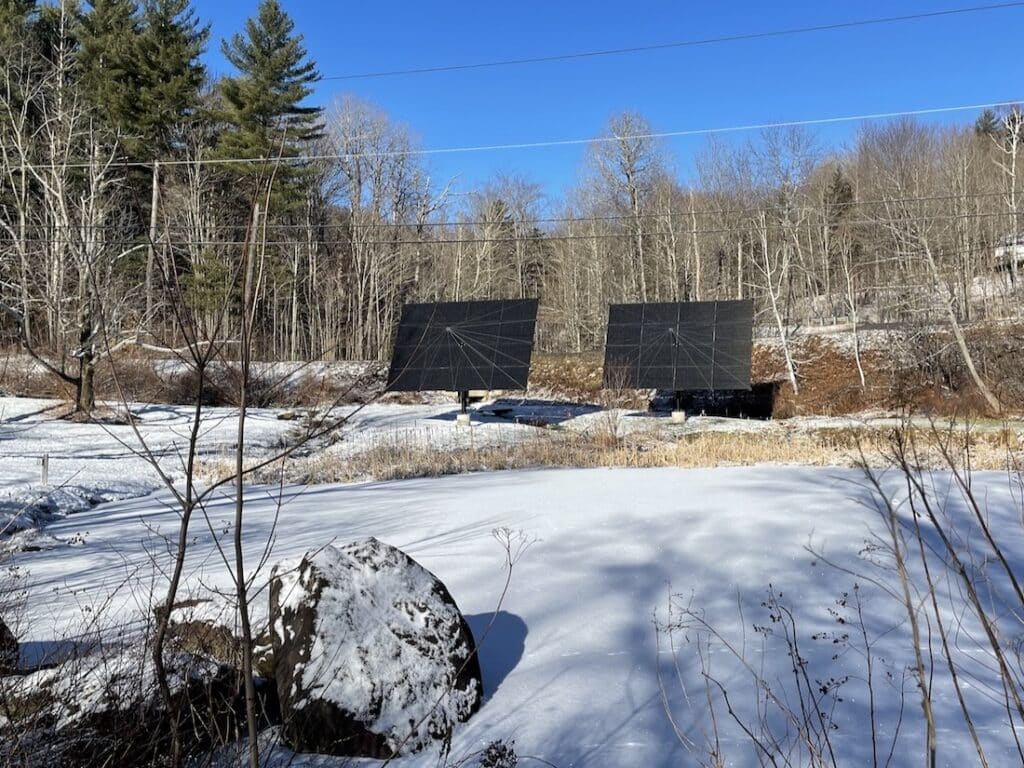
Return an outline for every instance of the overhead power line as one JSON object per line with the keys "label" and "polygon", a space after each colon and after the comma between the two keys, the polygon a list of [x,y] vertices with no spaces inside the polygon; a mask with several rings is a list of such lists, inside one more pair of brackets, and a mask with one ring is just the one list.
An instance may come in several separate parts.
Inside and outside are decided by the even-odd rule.
{"label": "overhead power line", "polygon": [[[260,224],[261,229],[298,231],[317,230],[383,229],[452,228],[472,226],[484,226],[505,223],[521,226],[533,226],[545,224],[578,224],[656,219],[667,219],[767,213],[792,209],[797,206],[767,205],[753,207],[659,211],[647,211],[635,214],[584,215],[556,217],[535,217],[522,219],[458,220],[414,222],[350,222],[335,224],[324,223],[320,224],[269,222]],[[832,203],[824,202],[813,210],[818,213],[824,208],[831,210],[869,206],[956,200],[980,200],[1006,197],[1006,192],[975,192],[958,194],[854,200]],[[45,229],[83,231],[123,230],[125,225],[106,223],[102,224],[48,224]],[[224,223],[203,228],[209,230],[239,230],[242,225]],[[1013,216],[1012,212],[1004,211],[985,215]]]}
{"label": "overhead power line", "polygon": [[[355,242],[364,245],[418,245],[422,246],[499,243],[513,243],[531,239],[554,242],[583,240],[588,241],[597,240],[635,238],[637,233],[632,231],[585,234],[569,234],[543,233],[535,238],[528,236],[422,238],[418,239],[400,238],[376,239],[353,238],[317,239],[312,242],[316,245],[349,245]],[[642,237],[678,237],[686,235],[731,234],[749,234],[760,229],[754,225],[744,227],[736,226],[720,228],[675,231],[641,231]],[[169,233],[165,233],[154,241],[155,245],[202,246],[235,246],[252,245],[254,240],[230,240],[195,238],[182,236],[170,241]],[[1007,212],[975,212],[971,213],[920,216],[915,219],[929,222],[999,218],[1007,216]],[[98,246],[136,246],[147,242],[146,237],[134,238],[123,237],[116,239],[101,239]],[[844,221],[849,226],[883,226],[889,224],[902,223],[900,219],[873,218]],[[58,243],[81,244],[81,239],[65,237],[51,238],[35,236],[26,238],[20,242],[51,244]],[[770,222],[766,227],[768,231],[805,229],[807,222]],[[303,240],[264,240],[256,238],[255,244],[259,246],[284,246],[293,247],[305,245]]]}
{"label": "overhead power line", "polygon": [[1009,2],[892,16],[775,30],[745,33],[656,44],[521,58],[505,59],[458,64],[375,71],[320,77],[321,81],[338,81],[440,73],[574,60],[711,45],[742,41],[785,37],[817,32],[829,31],[967,14],[1024,7],[1024,2]]}
{"label": "overhead power line", "polygon": [[[984,103],[818,118],[669,131],[515,143],[386,151],[342,152],[312,154],[275,158],[223,158],[161,159],[156,161],[161,167],[219,165],[246,165],[259,164],[273,167],[278,164],[299,164],[335,160],[438,155],[493,151],[547,148],[610,143],[627,140],[658,139],[794,127],[801,127],[940,114],[1017,106],[1022,99],[1011,99]],[[138,167],[153,168],[154,161],[79,162],[26,164],[17,168],[42,170],[83,169],[113,165],[120,168]]]}

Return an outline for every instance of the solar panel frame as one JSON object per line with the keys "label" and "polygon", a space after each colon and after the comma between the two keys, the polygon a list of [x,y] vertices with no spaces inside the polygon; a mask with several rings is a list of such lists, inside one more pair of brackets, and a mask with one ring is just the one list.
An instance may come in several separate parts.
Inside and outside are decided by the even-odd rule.
{"label": "solar panel frame", "polygon": [[653,388],[674,391],[725,390],[749,390],[752,346],[753,302],[748,300],[727,301],[614,304],[609,307],[603,383],[606,389]]}
{"label": "solar panel frame", "polygon": [[515,299],[456,302],[414,303],[404,305],[396,333],[386,390],[391,391],[423,391],[518,390],[527,388],[538,305],[537,299]]}

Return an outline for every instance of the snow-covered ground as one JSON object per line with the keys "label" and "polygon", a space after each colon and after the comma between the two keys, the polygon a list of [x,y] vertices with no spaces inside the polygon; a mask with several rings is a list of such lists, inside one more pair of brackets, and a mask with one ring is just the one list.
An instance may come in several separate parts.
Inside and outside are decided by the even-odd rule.
{"label": "snow-covered ground", "polygon": [[[111,419],[104,423],[75,423],[59,418],[67,405],[48,399],[0,397],[0,540],[14,532],[34,529],[56,516],[77,512],[101,502],[138,497],[162,487],[162,479],[151,463],[155,460],[166,477],[176,482],[182,480],[193,411],[190,406],[146,404],[132,405],[135,429],[123,420]],[[332,418],[348,415],[348,421],[327,440],[318,441],[304,449],[343,461],[378,446],[414,445],[446,450],[503,445],[537,436],[550,426],[570,432],[641,434],[670,441],[687,434],[722,431],[778,434],[780,439],[800,430],[895,426],[898,420],[881,414],[863,418],[806,417],[777,422],[696,416],[681,425],[672,425],[666,415],[624,410],[605,410],[593,405],[510,397],[479,405],[472,411],[472,430],[456,425],[457,405],[440,395],[425,404],[376,403],[336,408]],[[291,442],[301,426],[303,410],[250,409],[246,432],[246,454],[251,460],[272,455]],[[231,407],[205,408],[197,446],[203,462],[230,458],[237,439],[237,410]],[[31,533],[19,536],[38,546],[51,546],[54,542]],[[47,482],[43,483],[43,457],[48,461]],[[1024,424],[1014,423],[1010,427],[1024,433]],[[975,428],[1002,428],[1000,424]]]}
{"label": "snow-covered ground", "polygon": [[[36,485],[41,478],[41,459],[48,454],[50,486],[66,486],[105,482],[111,480],[136,481],[153,491],[160,479],[144,452],[134,428],[126,423],[74,423],[57,417],[66,404],[48,399],[0,397],[0,487]],[[486,407],[473,413],[473,431],[455,426],[457,407],[452,401],[435,404],[408,405],[389,403],[339,407],[331,417],[351,416],[340,429],[332,450],[347,454],[358,453],[386,439],[416,439],[441,448],[510,439],[536,433],[537,426],[515,422],[519,419],[537,419],[545,423],[557,423],[594,409],[558,404],[541,407],[526,407],[499,417]],[[131,407],[139,434],[163,471],[176,480],[183,476],[183,461],[194,411],[190,406],[141,404]],[[299,428],[303,409],[266,409],[249,409],[246,430],[247,455],[255,458],[286,446],[290,434]],[[237,408],[209,407],[204,409],[198,444],[202,457],[229,455],[237,440]]]}
{"label": "snow-covered ground", "polygon": [[[161,487],[161,479],[144,453],[134,429],[126,423],[74,423],[56,417],[65,404],[55,400],[0,397],[0,530],[5,534],[31,528],[56,515],[75,513],[101,501],[138,497]],[[152,457],[173,480],[182,478],[190,420],[189,407],[148,405],[133,408],[137,426]],[[199,444],[202,455],[211,456],[226,452],[236,441],[236,411],[226,408],[210,409],[202,427]],[[279,444],[289,425],[270,410],[254,410],[249,421],[248,439],[255,456]],[[48,461],[46,484],[43,480],[43,457]]]}
{"label": "snow-covered ground", "polygon": [[[17,525],[12,518],[20,510],[46,507],[57,513],[77,512],[96,501],[144,495],[161,486],[161,480],[150,459],[155,459],[164,473],[173,480],[181,480],[193,413],[190,406],[140,404],[132,407],[138,433],[128,423],[74,423],[57,417],[66,405],[49,399],[0,397],[0,530],[23,527],[36,521],[28,515]],[[486,415],[475,416],[473,432],[455,428],[456,405],[449,403],[429,405],[372,404],[364,407],[348,406],[336,410],[335,417],[351,413],[351,421],[343,426],[330,450],[349,456],[385,441],[420,441],[443,448],[507,440],[535,433],[537,428]],[[274,453],[289,441],[289,435],[300,427],[298,421],[281,419],[284,409],[250,409],[246,429],[247,456],[254,458]],[[207,459],[230,455],[237,440],[237,409],[219,407],[205,409],[198,444],[200,455]],[[44,455],[48,460],[48,483],[42,484]],[[150,455],[144,454],[140,435]]]}
{"label": "snow-covered ground", "polygon": [[[457,732],[453,761],[496,739],[514,739],[518,751],[562,766],[671,766],[695,762],[682,744],[710,726],[694,646],[658,647],[653,619],[665,619],[671,594],[700,611],[733,642],[745,644],[755,664],[783,686],[789,669],[784,650],[763,651],[754,625],[769,623],[761,606],[769,582],[798,615],[803,648],[818,674],[854,675],[844,686],[836,736],[847,766],[871,763],[863,726],[867,694],[855,649],[830,642],[837,600],[858,581],[879,659],[882,737],[892,738],[898,720],[899,687],[906,692],[894,766],[919,765],[922,736],[915,687],[904,675],[912,653],[904,614],[878,586],[818,562],[805,548],[812,543],[840,566],[886,580],[870,542],[880,527],[874,499],[857,470],[761,466],[712,469],[622,469],[519,471],[393,482],[326,486],[252,487],[247,494],[245,541],[249,563],[265,562],[255,583],[264,581],[272,564],[330,543],[374,536],[406,551],[444,580],[478,636],[494,621],[480,648],[487,698],[483,710]],[[77,424],[55,418],[54,401],[0,398],[0,510],[9,525],[15,512],[43,499],[50,506],[40,550],[19,552],[7,561],[25,592],[24,609],[11,618],[27,661],[38,661],[83,633],[135,625],[150,611],[152,593],[161,591],[178,516],[129,425]],[[788,430],[803,424],[698,418],[676,427],[662,417],[535,401],[483,405],[470,431],[455,424],[455,404],[374,404],[357,411],[328,450],[353,455],[386,441],[422,441],[439,449],[525,439],[548,424],[569,430],[665,430],[669,434],[706,430]],[[992,765],[1016,765],[993,675],[978,629],[967,619],[955,638],[968,696]],[[197,595],[230,588],[221,549],[232,537],[233,499],[223,493],[193,526],[185,592]],[[179,480],[191,409],[174,406],[139,406],[133,410],[140,430],[166,473]],[[1017,569],[1024,564],[1020,490],[999,473],[975,473],[974,486]],[[944,666],[935,664],[941,766],[975,759]],[[270,409],[253,411],[248,431],[251,456],[273,452],[297,425]],[[206,458],[228,453],[235,440],[235,410],[209,409],[199,445]],[[532,542],[513,569],[511,589],[494,618],[504,579],[504,549],[491,533],[502,527]],[[708,657],[741,708],[752,706],[751,687],[720,647]],[[720,710],[718,725],[731,765],[757,765],[755,754]],[[936,474],[937,492],[954,520],[963,515],[962,500]],[[282,764],[338,766],[343,761],[292,755],[278,747],[274,757]],[[885,494],[902,505],[907,491],[900,477],[884,479]],[[955,584],[942,583],[941,598],[951,609],[964,604]],[[848,427],[860,420],[806,420],[806,428]],[[403,767],[437,765],[436,754],[402,760]],[[40,458],[49,455],[49,486],[39,485]],[[266,591],[255,598],[257,618],[266,611]]]}
{"label": "snow-covered ground", "polygon": [[[107,423],[75,423],[59,418],[67,405],[50,399],[0,397],[0,536],[36,526],[55,516],[81,511],[100,502],[137,497],[154,491],[163,484],[152,464],[153,459],[171,480],[181,481],[193,413],[190,406],[142,404],[131,406],[137,431],[123,420],[110,419]],[[327,447],[320,442],[314,447],[346,458],[380,445],[421,444],[444,450],[502,444],[536,435],[543,425],[562,425],[579,430],[606,428],[610,416],[592,406],[528,401],[511,408],[501,402],[474,409],[472,431],[455,425],[456,404],[449,402],[410,405],[387,403],[339,407],[332,417],[351,416]],[[285,409],[250,409],[246,431],[247,457],[256,458],[272,454],[289,442],[302,421],[282,418]],[[205,409],[198,445],[201,458],[207,460],[230,456],[237,439],[237,409],[218,407]],[[625,419],[612,415],[623,431],[652,428],[660,420],[644,417]],[[43,457],[48,460],[47,483],[43,483]]]}
{"label": "snow-covered ground", "polygon": [[[478,636],[490,622],[504,582],[504,551],[491,532],[505,526],[534,541],[514,567],[510,590],[480,651],[487,698],[481,711],[458,730],[452,757],[469,754],[494,738],[513,739],[521,755],[536,755],[557,766],[660,767],[693,764],[666,713],[666,704],[687,739],[709,727],[695,652],[682,644],[677,667],[695,705],[691,710],[680,688],[672,655],[657,646],[652,616],[665,613],[670,594],[678,593],[739,644],[744,634],[753,662],[783,684],[789,673],[784,652],[762,656],[752,624],[768,622],[759,605],[770,582],[797,612],[805,654],[828,674],[859,665],[852,650],[830,663],[835,644],[809,640],[812,633],[837,629],[827,611],[855,579],[815,560],[805,547],[812,542],[838,564],[884,577],[860,552],[879,525],[872,500],[858,471],[762,467],[758,468],[549,470],[473,474],[447,478],[315,487],[252,488],[247,495],[245,540],[250,563],[255,563],[272,537],[271,563],[324,545],[373,535],[404,550],[443,579]],[[17,627],[29,651],[35,654],[96,621],[129,621],[147,608],[149,588],[160,587],[165,537],[175,532],[178,519],[165,493],[145,498],[109,503],[50,524],[50,534],[78,545],[18,555],[15,561],[27,585],[26,609]],[[861,581],[871,635],[896,682],[881,681],[883,733],[891,738],[898,719],[896,684],[906,688],[904,720],[893,765],[921,765],[922,728],[912,682],[898,683],[909,657],[908,631],[898,605],[871,584]],[[208,519],[196,525],[186,570],[190,592],[229,587],[229,575],[215,544],[231,539],[232,501],[225,495],[208,508]],[[1016,764],[1003,722],[1006,710],[990,688],[993,676],[979,653],[977,664],[964,670],[970,698],[992,766]],[[835,736],[846,765],[870,765],[870,744],[862,727],[866,705],[865,686],[856,679],[846,684]],[[979,472],[974,479],[996,529],[1016,532],[1007,542],[1015,563],[1024,562],[1019,512],[1005,475]],[[941,663],[936,663],[936,701],[940,735],[939,765],[955,765],[973,756]],[[710,658],[741,710],[750,711],[749,687],[720,648]],[[720,712],[719,728],[733,765],[758,765],[755,754]],[[345,761],[292,756],[278,748],[279,764],[333,766]],[[968,657],[982,647],[968,621],[957,643]],[[438,756],[429,753],[399,761],[402,766],[435,766]],[[886,492],[899,502],[905,492],[899,477],[885,479]],[[666,683],[664,702],[658,681],[660,671]]]}

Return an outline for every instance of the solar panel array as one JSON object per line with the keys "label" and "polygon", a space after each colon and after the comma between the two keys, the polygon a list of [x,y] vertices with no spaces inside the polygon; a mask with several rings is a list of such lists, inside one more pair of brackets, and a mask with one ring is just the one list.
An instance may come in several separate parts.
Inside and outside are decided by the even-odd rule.
{"label": "solar panel array", "polygon": [[461,392],[477,390],[525,389],[527,385],[538,304],[537,299],[409,304],[404,305],[396,337],[387,386],[388,391],[412,391],[439,390]]}
{"label": "solar panel array", "polygon": [[632,304],[611,305],[609,312],[603,384],[607,388],[653,388],[677,391],[700,390],[750,390],[753,307],[752,301],[697,302]]}

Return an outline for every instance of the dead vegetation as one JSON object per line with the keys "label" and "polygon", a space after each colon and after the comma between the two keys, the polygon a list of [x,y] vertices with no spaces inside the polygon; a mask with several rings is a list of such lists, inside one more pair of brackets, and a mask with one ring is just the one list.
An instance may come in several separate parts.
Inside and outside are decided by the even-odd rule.
{"label": "dead vegetation", "polygon": [[[860,360],[865,382],[863,386],[852,346],[839,336],[806,335],[791,345],[800,388],[798,396],[786,378],[784,355],[777,343],[759,339],[752,351],[752,381],[758,396],[769,398],[764,414],[779,419],[810,415],[841,416],[875,410],[923,413],[938,416],[991,416],[984,401],[972,386],[961,360],[945,331],[865,336]],[[365,402],[382,392],[386,365],[376,363],[332,365],[271,364],[255,371],[251,381],[253,404],[262,407],[314,407],[333,402]],[[650,390],[602,390],[603,356],[596,352],[576,354],[535,353],[531,368],[529,394],[574,402],[640,409],[647,408]],[[1003,327],[997,333],[978,325],[966,333],[979,367],[1010,412],[1024,402],[1024,327]],[[195,402],[196,375],[185,366],[140,355],[118,360],[117,374],[128,401],[180,404]],[[71,399],[74,394],[69,387],[13,352],[0,359],[0,392],[10,395]],[[234,405],[239,370],[229,363],[211,368],[202,396],[206,405]],[[119,399],[109,363],[98,364],[96,386],[98,399]],[[387,396],[389,402],[420,403],[427,396],[422,393],[394,393]],[[365,381],[353,388],[353,380],[361,376]]]}
{"label": "dead vegetation", "polygon": [[[921,330],[910,333],[890,333],[863,337],[860,363],[864,374],[863,386],[852,346],[841,336],[807,335],[790,344],[799,384],[798,396],[787,379],[784,355],[780,345],[769,340],[758,340],[753,347],[751,377],[755,388],[769,388],[771,418],[778,419],[812,415],[843,416],[874,410],[923,413],[941,417],[994,416],[972,383],[947,331]],[[998,333],[981,325],[965,332],[975,361],[1009,412],[1016,412],[1024,400],[1024,327],[1001,326]],[[536,355],[531,371],[531,389],[577,400],[601,402],[602,357],[597,353],[574,355]],[[621,394],[637,408],[640,400],[645,404],[648,392],[630,391]]]}
{"label": "dead vegetation", "polygon": [[602,391],[602,373],[603,357],[597,352],[576,354],[545,354],[535,353],[531,363],[530,376],[530,389],[540,393],[549,392],[584,402],[596,401]]}
{"label": "dead vegetation", "polygon": [[[760,465],[784,465],[856,467],[865,461],[872,466],[887,466],[893,434],[902,431],[915,437],[923,466],[942,467],[943,453],[969,446],[974,469],[1005,470],[1024,461],[1024,434],[1017,428],[1001,425],[936,424],[832,427],[768,425],[748,431],[692,431],[679,434],[668,428],[619,436],[610,420],[608,424],[587,432],[547,429],[525,438],[484,445],[446,449],[403,433],[382,439],[364,451],[346,454],[331,449],[267,466],[254,473],[254,482],[312,484],[435,477],[473,472],[544,468],[641,468],[674,467],[687,468]],[[206,480],[214,480],[232,468],[223,460],[211,460],[199,469]]]}
{"label": "dead vegetation", "polygon": [[[276,363],[254,368],[249,379],[251,406],[291,408],[366,402],[383,390],[385,366],[375,363],[330,365],[326,364]],[[184,362],[140,355],[118,359],[115,368],[106,360],[97,364],[95,384],[97,399],[101,401],[126,401],[141,403],[192,404],[196,401],[198,378],[195,370]],[[71,401],[74,396],[73,388],[35,365],[22,355],[9,354],[0,359],[0,393],[13,396],[52,398]],[[237,363],[219,361],[207,369],[201,397],[204,406],[236,406],[241,370]]]}

